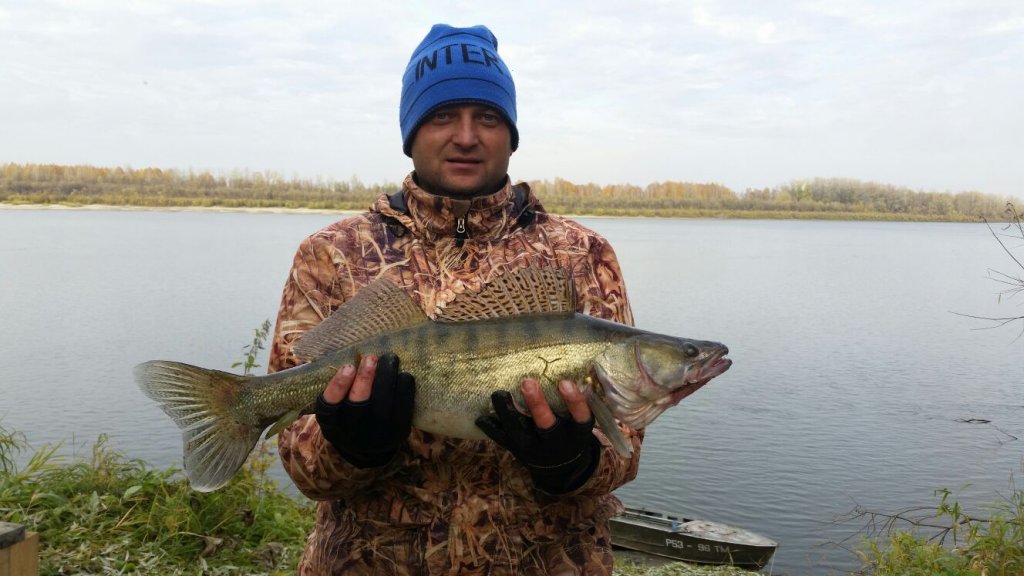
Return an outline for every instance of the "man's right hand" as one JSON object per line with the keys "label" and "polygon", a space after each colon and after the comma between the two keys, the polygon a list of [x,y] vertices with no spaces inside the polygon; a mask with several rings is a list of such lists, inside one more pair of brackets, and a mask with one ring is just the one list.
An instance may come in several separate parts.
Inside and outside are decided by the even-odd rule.
{"label": "man's right hand", "polygon": [[391,353],[379,357],[369,355],[363,358],[358,368],[348,364],[339,369],[326,388],[317,399],[315,415],[324,437],[347,461],[360,468],[378,467],[388,463],[408,437],[411,430],[415,391],[415,381],[411,375],[400,371],[397,357]]}

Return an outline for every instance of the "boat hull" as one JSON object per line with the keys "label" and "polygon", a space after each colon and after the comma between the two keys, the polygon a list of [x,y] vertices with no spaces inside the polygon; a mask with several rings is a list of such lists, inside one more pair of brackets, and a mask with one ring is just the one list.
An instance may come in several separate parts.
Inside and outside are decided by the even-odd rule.
{"label": "boat hull", "polygon": [[719,565],[729,565],[758,570],[767,564],[777,548],[777,543],[761,535],[742,529],[710,521],[690,519],[637,509],[629,509],[611,520],[612,545],[617,547],[630,549],[686,562]]}

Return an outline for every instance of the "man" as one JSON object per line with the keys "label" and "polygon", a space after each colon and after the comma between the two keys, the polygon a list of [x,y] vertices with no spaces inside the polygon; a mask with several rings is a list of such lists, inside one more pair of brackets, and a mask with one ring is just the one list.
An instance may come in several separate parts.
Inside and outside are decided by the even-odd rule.
{"label": "man", "polygon": [[[280,434],[280,453],[285,469],[305,496],[318,501],[316,524],[299,565],[299,574],[610,574],[612,563],[608,519],[622,508],[611,491],[636,477],[642,432],[622,428],[634,451],[630,458],[620,457],[597,429],[583,397],[570,382],[559,383],[570,414],[554,414],[531,378],[522,383],[531,418],[518,416],[507,393],[494,395],[495,415],[477,423],[495,441],[473,441],[437,436],[410,427],[416,376],[400,372],[399,359],[386,355],[341,368],[318,401],[316,414],[305,416]],[[567,271],[575,284],[580,312],[623,323],[633,323],[620,272],[612,247],[599,235],[570,220],[548,214],[526,184],[512,186],[506,170],[518,143],[514,83],[487,27],[456,28],[436,24],[414,52],[403,78],[400,118],[404,152],[413,159],[413,170],[398,193],[379,197],[368,212],[335,223],[307,238],[299,247],[285,287],[270,359],[271,372],[298,364],[291,350],[297,339],[370,282],[381,276],[403,288],[431,318],[461,293],[475,291],[506,270],[526,266],[557,266]]]}

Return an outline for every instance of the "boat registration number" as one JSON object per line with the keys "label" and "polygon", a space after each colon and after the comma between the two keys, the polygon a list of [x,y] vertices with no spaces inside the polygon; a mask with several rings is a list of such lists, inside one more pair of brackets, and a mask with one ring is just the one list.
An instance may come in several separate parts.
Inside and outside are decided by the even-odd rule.
{"label": "boat registration number", "polygon": [[683,541],[666,538],[665,542],[666,546],[677,549],[682,549],[696,547],[699,552],[706,552],[729,553],[729,549],[727,546],[723,546],[699,543],[695,545],[688,545]]}

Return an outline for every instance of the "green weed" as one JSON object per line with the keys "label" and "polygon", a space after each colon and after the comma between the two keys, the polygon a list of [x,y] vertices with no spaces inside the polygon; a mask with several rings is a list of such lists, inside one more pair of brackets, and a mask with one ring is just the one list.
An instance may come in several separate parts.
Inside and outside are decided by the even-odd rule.
{"label": "green weed", "polygon": [[13,453],[27,447],[13,434],[0,426],[0,464],[6,472],[0,477],[0,516],[5,521],[23,524],[41,536],[41,575],[86,574],[291,574],[314,519],[312,505],[297,500],[278,487],[266,472],[275,457],[271,446],[262,443],[236,478],[226,487],[210,494],[192,491],[177,469],[156,470],[139,460],[128,459],[108,447],[106,437],[99,437],[88,459],[67,462],[56,454],[57,446],[43,447],[21,468],[14,466]]}
{"label": "green weed", "polygon": [[947,489],[937,490],[940,501],[931,519],[898,518],[911,526],[905,529],[893,529],[876,538],[865,539],[863,549],[859,552],[864,568],[862,573],[878,576],[963,576],[972,575],[995,576],[1012,576],[1024,574],[1024,493],[1013,486],[1011,481],[1011,494],[1002,501],[990,506],[988,518],[971,517]]}

